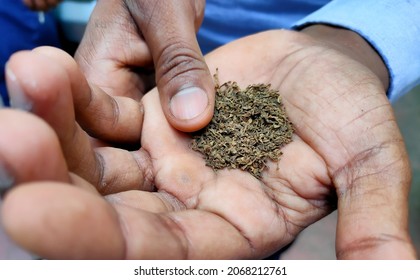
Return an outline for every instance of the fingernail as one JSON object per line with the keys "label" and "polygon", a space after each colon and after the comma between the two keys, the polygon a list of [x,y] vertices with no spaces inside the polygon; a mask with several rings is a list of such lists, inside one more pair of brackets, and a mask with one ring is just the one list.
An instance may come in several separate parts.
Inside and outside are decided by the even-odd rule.
{"label": "fingernail", "polygon": [[31,111],[32,107],[32,104],[28,99],[22,89],[16,76],[13,72],[8,66],[6,63],[6,82],[10,100],[10,107],[20,109],[26,111]]}
{"label": "fingernail", "polygon": [[170,109],[173,115],[177,118],[182,120],[186,120],[194,118],[203,113],[208,105],[208,98],[206,93],[201,89],[196,87],[193,87],[182,90],[173,96],[170,102]]}
{"label": "fingernail", "polygon": [[0,163],[0,193],[2,193],[12,187],[14,183],[14,179],[7,171],[3,164]]}

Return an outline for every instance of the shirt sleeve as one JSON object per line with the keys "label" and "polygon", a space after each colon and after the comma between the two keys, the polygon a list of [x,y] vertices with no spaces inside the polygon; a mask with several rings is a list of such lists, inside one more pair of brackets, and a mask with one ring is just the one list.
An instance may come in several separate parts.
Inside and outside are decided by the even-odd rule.
{"label": "shirt sleeve", "polygon": [[416,0],[383,0],[379,1],[375,0],[335,0],[324,6],[320,9],[300,20],[295,24],[293,28],[300,29],[308,25],[315,24],[327,24],[342,27],[356,32],[371,44],[381,56],[389,71],[390,77],[390,83],[388,91],[388,96],[391,101],[394,101],[420,83],[420,1]]}

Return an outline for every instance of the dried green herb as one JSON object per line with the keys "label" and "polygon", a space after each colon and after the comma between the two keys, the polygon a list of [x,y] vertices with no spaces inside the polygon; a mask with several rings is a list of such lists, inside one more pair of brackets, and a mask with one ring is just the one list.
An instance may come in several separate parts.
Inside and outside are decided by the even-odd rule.
{"label": "dried green herb", "polygon": [[205,157],[206,164],[216,170],[227,168],[246,170],[257,178],[261,178],[261,173],[266,166],[267,159],[278,161],[281,155],[280,148],[292,141],[293,127],[286,114],[278,91],[271,89],[269,84],[252,84],[242,91],[236,82],[229,82],[219,85],[216,73],[216,99],[214,116],[208,126],[193,136],[192,149],[201,152]]}

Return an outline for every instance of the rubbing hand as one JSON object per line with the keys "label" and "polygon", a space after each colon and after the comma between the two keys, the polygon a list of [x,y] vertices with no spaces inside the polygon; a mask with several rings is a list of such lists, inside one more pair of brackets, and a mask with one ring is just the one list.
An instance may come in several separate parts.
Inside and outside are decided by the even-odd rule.
{"label": "rubbing hand", "polygon": [[33,10],[42,11],[46,11],[58,5],[62,0],[23,0],[24,4],[28,7]]}
{"label": "rubbing hand", "polygon": [[123,1],[99,1],[94,10],[81,43],[75,57],[90,83],[105,90],[109,94],[115,96],[127,96],[139,100],[150,89],[154,86],[155,80],[159,90],[162,108],[170,124],[181,131],[195,131],[205,126],[211,119],[213,112],[214,97],[213,90],[214,86],[212,78],[202,55],[196,39],[196,32],[203,18],[205,1],[201,0],[180,1],[148,0],[125,0]]}
{"label": "rubbing hand", "polygon": [[[249,174],[236,170],[226,170],[215,173],[205,165],[201,156],[189,149],[190,137],[173,129],[164,118],[156,89],[143,97],[144,119],[141,136],[142,149],[132,152],[110,148],[90,149],[87,137],[74,122],[70,108],[72,92],[76,108],[87,112],[97,105],[110,123],[134,136],[139,132],[139,123],[119,122],[129,111],[138,112],[135,106],[113,111],[115,115],[105,115],[108,101],[93,90],[84,107],[76,91],[90,92],[85,83],[81,83],[81,75],[69,58],[50,51],[17,54],[8,65],[21,83],[21,87],[33,104],[33,112],[41,112],[59,136],[68,164],[85,171],[86,181],[68,171],[54,134],[40,120],[25,115],[14,117],[21,122],[9,123],[7,116],[15,112],[3,112],[0,119],[3,131],[11,131],[7,135],[12,138],[36,130],[37,141],[25,136],[12,143],[28,153],[15,156],[13,150],[1,145],[0,153],[16,183],[25,183],[12,190],[6,198],[2,210],[6,230],[17,243],[46,258],[261,258],[267,256],[291,242],[303,229],[327,215],[338,205],[337,258],[414,258],[415,254],[407,232],[407,199],[410,175],[407,156],[391,108],[378,79],[364,66],[333,50],[318,45],[306,35],[284,31],[274,31],[247,37],[219,49],[206,58],[211,70],[219,68],[219,81],[235,80],[242,86],[252,83],[269,82],[280,91],[288,113],[296,128],[295,140],[285,147],[280,162],[270,163],[260,182]],[[26,169],[36,164],[47,168],[30,173]],[[31,128],[12,135],[13,130],[26,125]],[[54,180],[62,183],[46,182],[41,180]],[[56,106],[43,106],[53,101]],[[24,166],[18,168],[18,162],[25,162]],[[52,116],[61,116],[63,123]],[[24,75],[29,70],[34,76]],[[86,127],[92,132],[98,128]],[[36,78],[38,85],[29,80]],[[18,67],[25,60],[25,67]]]}

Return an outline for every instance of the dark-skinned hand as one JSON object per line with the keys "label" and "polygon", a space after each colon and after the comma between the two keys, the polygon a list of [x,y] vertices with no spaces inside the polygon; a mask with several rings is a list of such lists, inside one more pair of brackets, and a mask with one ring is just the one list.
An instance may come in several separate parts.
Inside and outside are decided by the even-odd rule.
{"label": "dark-skinned hand", "polygon": [[[157,90],[152,90],[139,103],[130,98],[113,98],[97,90],[91,90],[74,61],[62,52],[49,48],[15,54],[7,65],[7,78],[13,104],[33,112],[45,121],[23,112],[1,110],[0,125],[4,134],[0,142],[0,161],[16,186],[6,195],[2,210],[2,217],[6,231],[21,246],[45,258],[126,258],[130,259],[173,258],[204,259],[219,258],[263,258],[290,243],[305,228],[338,208],[336,245],[337,257],[343,259],[416,258],[407,227],[410,170],[404,144],[380,79],[362,63],[304,33],[285,31],[272,31],[245,38],[224,46],[206,57],[206,62],[212,71],[219,67],[219,81],[235,80],[242,86],[260,82],[269,83],[282,94],[287,112],[296,129],[293,142],[283,148],[283,156],[279,162],[270,162],[260,181],[240,170],[224,170],[216,172],[205,166],[202,156],[189,148],[191,137],[174,129],[165,118]],[[141,133],[141,149],[132,152],[110,147],[94,148],[85,130],[97,135],[106,129],[117,138],[136,139]]]}
{"label": "dark-skinned hand", "polygon": [[115,96],[126,96],[138,100],[151,88],[156,84],[159,91],[163,111],[169,123],[178,130],[185,131],[195,131],[205,126],[210,120],[213,114],[214,97],[212,77],[201,53],[196,37],[196,33],[203,19],[205,0],[170,1],[158,0],[108,0],[98,1],[90,19],[83,38],[75,55],[76,60],[92,86],[100,88],[110,95]]}

